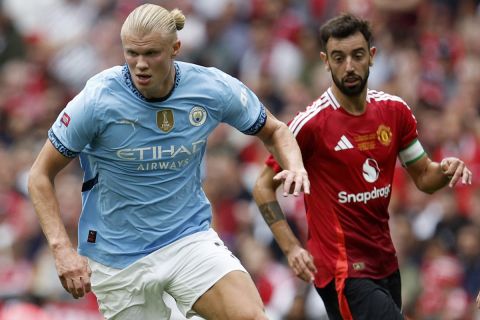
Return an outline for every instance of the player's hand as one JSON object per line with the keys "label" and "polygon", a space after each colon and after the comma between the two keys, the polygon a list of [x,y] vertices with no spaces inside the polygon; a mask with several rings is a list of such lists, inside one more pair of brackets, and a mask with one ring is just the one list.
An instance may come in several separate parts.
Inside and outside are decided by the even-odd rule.
{"label": "player's hand", "polygon": [[283,181],[283,196],[287,196],[288,194],[292,194],[295,196],[299,196],[302,191],[306,194],[310,194],[310,182],[308,178],[308,175],[305,169],[302,169],[297,171],[289,170],[284,170],[275,175],[273,179],[277,181]]}
{"label": "player's hand", "polygon": [[476,303],[478,308],[480,309],[480,290],[476,299]]}
{"label": "player's hand", "polygon": [[316,274],[317,270],[314,264],[312,255],[306,250],[299,246],[297,246],[287,254],[288,263],[294,272],[296,276],[305,281],[306,282],[314,282],[314,275]]}
{"label": "player's hand", "polygon": [[68,292],[76,299],[82,297],[86,294],[91,291],[91,281],[90,283],[91,270],[88,264],[87,258],[81,256],[72,248],[58,248],[54,252],[55,261],[57,272],[63,287]]}
{"label": "player's hand", "polygon": [[441,169],[443,174],[450,179],[449,187],[454,187],[457,182],[461,179],[463,184],[472,184],[472,172],[468,169],[463,161],[457,158],[453,157],[449,157],[443,159],[440,164]]}

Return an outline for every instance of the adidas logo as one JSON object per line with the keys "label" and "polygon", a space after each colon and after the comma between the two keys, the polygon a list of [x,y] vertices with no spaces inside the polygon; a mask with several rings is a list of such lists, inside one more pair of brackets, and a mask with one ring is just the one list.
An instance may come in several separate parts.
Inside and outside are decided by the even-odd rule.
{"label": "adidas logo", "polygon": [[336,151],[351,149],[353,149],[354,148],[350,141],[343,135],[342,135],[340,139],[337,143],[336,147],[333,149]]}

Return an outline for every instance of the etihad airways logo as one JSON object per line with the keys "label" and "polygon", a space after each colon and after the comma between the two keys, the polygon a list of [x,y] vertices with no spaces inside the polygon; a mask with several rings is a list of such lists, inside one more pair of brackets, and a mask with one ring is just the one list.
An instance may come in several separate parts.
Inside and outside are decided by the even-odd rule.
{"label": "etihad airways logo", "polygon": [[200,151],[202,147],[206,142],[206,140],[199,140],[194,142],[189,145],[180,145],[158,146],[149,146],[137,148],[133,148],[121,149],[116,152],[117,157],[121,159],[126,160],[134,161],[170,159],[174,158],[179,155],[189,156],[196,153]]}
{"label": "etihad airways logo", "polygon": [[180,169],[188,165],[195,154],[201,151],[207,140],[199,140],[187,145],[152,146],[140,147],[142,148],[129,148],[118,150],[116,153],[117,157],[122,160],[136,162],[137,170],[141,171],[156,170],[175,170]]}

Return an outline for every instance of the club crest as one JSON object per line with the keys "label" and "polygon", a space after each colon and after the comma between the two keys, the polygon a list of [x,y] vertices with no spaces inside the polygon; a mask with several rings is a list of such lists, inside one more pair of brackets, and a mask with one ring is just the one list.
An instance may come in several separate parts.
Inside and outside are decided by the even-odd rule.
{"label": "club crest", "polygon": [[379,142],[385,146],[387,146],[391,143],[392,139],[392,133],[390,127],[388,127],[384,125],[380,125],[377,130],[377,138]]}
{"label": "club crest", "polygon": [[170,109],[163,109],[165,110],[158,111],[156,115],[156,122],[159,129],[166,133],[167,133],[173,129],[174,125],[174,118],[173,111]]}
{"label": "club crest", "polygon": [[204,124],[206,120],[207,116],[207,112],[206,111],[203,107],[199,106],[194,106],[191,110],[189,114],[189,118],[190,122],[193,126],[200,126]]}

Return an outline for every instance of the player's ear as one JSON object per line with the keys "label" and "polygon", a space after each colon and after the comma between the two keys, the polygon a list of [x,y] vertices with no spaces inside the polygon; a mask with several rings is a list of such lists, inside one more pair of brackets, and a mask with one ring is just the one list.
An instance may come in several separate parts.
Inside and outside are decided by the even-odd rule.
{"label": "player's ear", "polygon": [[176,57],[179,52],[181,45],[181,41],[177,39],[174,43],[172,47],[172,53],[171,57],[173,58]]}
{"label": "player's ear", "polygon": [[330,72],[330,69],[327,57],[327,55],[324,51],[320,52],[320,57],[323,62],[324,62],[326,71]]}
{"label": "player's ear", "polygon": [[377,51],[376,47],[371,47],[369,51],[370,56],[370,60],[369,65],[372,66],[373,64],[374,57],[376,53],[376,49]]}

